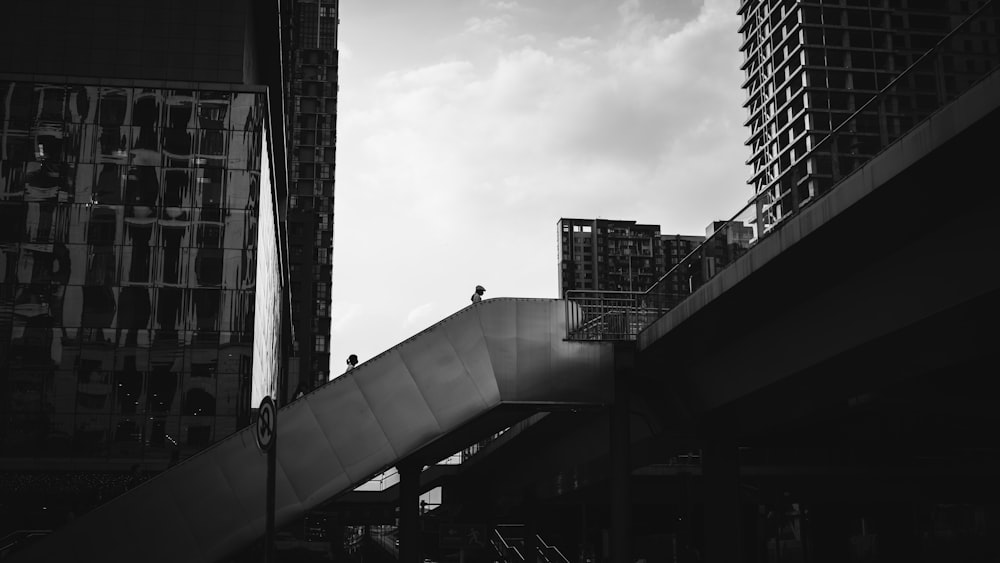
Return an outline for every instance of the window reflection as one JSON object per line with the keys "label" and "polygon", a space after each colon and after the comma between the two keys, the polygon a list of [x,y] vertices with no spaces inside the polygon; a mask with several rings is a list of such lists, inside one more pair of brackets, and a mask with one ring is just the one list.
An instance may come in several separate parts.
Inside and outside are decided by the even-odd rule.
{"label": "window reflection", "polygon": [[0,382],[7,390],[12,414],[0,421],[0,450],[9,455],[133,456],[166,460],[179,451],[190,453],[235,430],[249,410],[256,278],[258,213],[264,97],[255,93],[16,82],[0,86],[0,280]]}

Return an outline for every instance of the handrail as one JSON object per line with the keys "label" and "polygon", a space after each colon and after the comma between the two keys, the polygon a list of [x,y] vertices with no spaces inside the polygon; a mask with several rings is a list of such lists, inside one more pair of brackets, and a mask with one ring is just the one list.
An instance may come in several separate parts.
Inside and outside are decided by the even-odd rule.
{"label": "handrail", "polygon": [[511,563],[507,557],[511,552],[517,557],[516,562],[523,562],[527,560],[517,547],[509,544],[498,529],[494,528],[493,531],[495,537],[493,541],[498,542],[501,547],[502,545],[502,550],[494,543],[494,547],[505,563]]}
{"label": "handrail", "polygon": [[52,529],[22,529],[13,531],[0,538],[0,559],[4,558],[20,544],[34,537],[47,535],[51,533]]}
{"label": "handrail", "polygon": [[[548,544],[538,533],[534,536],[537,540],[538,552],[547,563],[570,563],[568,559],[556,546]],[[549,552],[555,553],[558,557],[557,561],[552,561],[548,556]]]}
{"label": "handrail", "polygon": [[[518,547],[507,540],[500,528],[513,529],[523,532],[526,527],[522,524],[508,524],[506,525],[499,525],[493,529],[494,539],[494,547],[505,563],[510,563],[510,559],[504,557],[512,551],[517,557],[516,561],[521,562],[528,560]],[[538,533],[534,534],[536,554],[546,563],[570,563],[567,557],[555,546],[547,543]],[[529,549],[525,538],[520,535],[514,536],[513,542],[523,543],[524,550]]]}
{"label": "handrail", "polygon": [[[987,0],[952,29],[846,118],[819,140],[807,151],[784,169],[779,176],[751,197],[747,204],[716,228],[697,246],[644,291],[632,292],[589,290],[571,290],[566,292],[568,338],[576,340],[634,340],[640,331],[671,309],[720,271],[728,267],[751,247],[775,232],[791,217],[831,192],[837,184],[851,175],[866,162],[896,142],[904,134],[917,125],[918,121],[900,127],[898,135],[889,140],[888,126],[880,122],[871,130],[845,131],[868,116],[875,104],[884,103],[890,94],[906,78],[925,68],[925,63],[941,53],[949,42],[994,5],[994,0]],[[800,186],[798,175],[803,164],[818,156],[821,151],[830,151],[830,185],[819,188],[800,202],[793,201],[791,208],[784,209],[783,199]],[[868,155],[850,155],[849,170],[841,171],[835,142],[846,132],[853,134],[875,133],[879,135],[878,146]],[[991,66],[984,71],[975,71],[969,85],[959,92],[938,92],[934,107],[917,116],[921,121],[941,109],[949,100],[949,94],[958,95],[997,69],[997,57],[994,52]],[[604,329],[614,324],[609,322],[625,311],[631,311],[636,322],[616,325],[624,331]],[[741,232],[735,241],[726,237],[733,227],[750,231],[750,237],[744,240]],[[669,283],[679,283],[684,280],[687,287],[671,293]],[[774,192],[789,180],[794,183],[779,195]],[[774,217],[772,207],[779,205],[777,212],[786,211],[780,218]],[[813,171],[810,177],[819,179],[827,176]],[[940,79],[942,71],[934,68],[936,78]],[[765,224],[765,214],[772,214],[766,219],[772,223]],[[878,116],[886,117],[881,109]]]}

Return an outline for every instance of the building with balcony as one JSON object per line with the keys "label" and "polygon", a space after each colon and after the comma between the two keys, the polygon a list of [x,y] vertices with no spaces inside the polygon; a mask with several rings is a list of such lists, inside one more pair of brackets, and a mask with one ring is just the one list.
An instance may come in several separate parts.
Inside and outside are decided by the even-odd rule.
{"label": "building with balcony", "polygon": [[662,235],[659,225],[639,224],[635,221],[561,218],[557,225],[559,245],[559,284],[561,297],[569,290],[622,291],[644,291],[649,287],[705,238],[693,235]]}
{"label": "building with balcony", "polygon": [[[858,166],[900,135],[980,77],[1000,48],[997,9],[984,0],[927,2],[923,0],[743,0],[740,6],[745,101],[752,173],[748,182],[761,197],[758,206],[762,231],[769,229],[831,187],[836,178]],[[978,19],[949,40],[953,48],[938,62],[895,83],[894,79],[952,30],[980,9],[992,10],[992,14]],[[875,103],[865,106],[879,91],[891,85],[892,92]],[[837,139],[820,147],[820,141],[833,130],[838,130]],[[863,110],[859,116],[847,121],[858,110]]]}

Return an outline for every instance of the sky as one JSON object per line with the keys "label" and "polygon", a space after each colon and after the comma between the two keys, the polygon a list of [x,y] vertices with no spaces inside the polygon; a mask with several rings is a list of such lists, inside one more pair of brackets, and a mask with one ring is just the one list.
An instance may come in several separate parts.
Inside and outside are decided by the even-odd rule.
{"label": "sky", "polygon": [[478,283],[486,287],[485,297],[558,298],[557,221],[562,217],[618,219],[659,224],[664,234],[703,234],[710,221],[728,219],[749,200],[745,116],[736,0],[340,0],[340,57],[333,259],[331,375],[342,374],[349,353],[366,361],[464,307]]}

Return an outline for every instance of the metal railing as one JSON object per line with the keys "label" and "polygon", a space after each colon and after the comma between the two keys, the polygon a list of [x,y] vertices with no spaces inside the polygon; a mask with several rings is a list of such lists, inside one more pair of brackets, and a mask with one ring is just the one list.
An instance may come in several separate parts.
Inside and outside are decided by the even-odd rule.
{"label": "metal railing", "polygon": [[[856,171],[916,126],[1000,67],[997,33],[980,32],[977,28],[996,29],[1000,13],[994,0],[988,0],[928,50],[829,132],[807,130],[799,140],[805,140],[806,151],[793,155],[793,160],[783,173],[713,232],[698,246],[644,292],[572,290],[566,292],[568,340],[635,340],[639,333],[735,261],[763,239],[777,231],[788,219],[832,191],[833,187]],[[852,92],[858,98],[864,94]]]}
{"label": "metal railing", "polygon": [[539,556],[547,563],[569,563],[569,561],[558,547],[548,544],[543,540],[541,536],[536,534]]}
{"label": "metal railing", "polygon": [[513,542],[509,542],[499,528],[494,528],[490,542],[497,554],[499,560],[505,563],[520,563],[525,561],[525,557]]}
{"label": "metal railing", "polygon": [[647,301],[645,292],[574,290],[566,291],[566,298],[569,303],[567,310],[567,324],[572,338],[579,340],[633,340],[638,332],[658,317],[659,302],[654,295]]}
{"label": "metal railing", "polygon": [[16,530],[9,533],[0,539],[0,560],[4,559],[30,543],[48,535],[53,532],[51,529],[27,529],[23,530]]}
{"label": "metal railing", "polygon": [[[525,526],[516,524],[514,525],[502,525],[494,528],[490,542],[497,554],[499,560],[505,563],[523,563],[530,560],[525,552],[527,548],[524,536]],[[539,534],[535,534],[535,549],[537,556],[536,560],[540,560],[546,563],[569,563],[569,561],[558,548],[546,542]]]}

